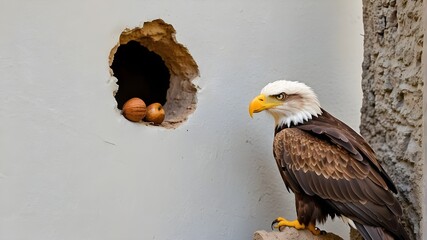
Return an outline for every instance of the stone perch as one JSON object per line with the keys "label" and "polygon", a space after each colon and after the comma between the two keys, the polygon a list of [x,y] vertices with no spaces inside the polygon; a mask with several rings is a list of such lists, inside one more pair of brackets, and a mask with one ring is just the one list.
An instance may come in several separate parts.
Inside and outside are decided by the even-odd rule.
{"label": "stone perch", "polygon": [[267,232],[263,230],[257,231],[255,232],[253,236],[253,240],[343,240],[342,238],[332,233],[328,233],[325,235],[321,235],[317,236],[313,235],[310,231],[306,230],[298,230],[294,228],[285,227],[281,232],[277,231]]}

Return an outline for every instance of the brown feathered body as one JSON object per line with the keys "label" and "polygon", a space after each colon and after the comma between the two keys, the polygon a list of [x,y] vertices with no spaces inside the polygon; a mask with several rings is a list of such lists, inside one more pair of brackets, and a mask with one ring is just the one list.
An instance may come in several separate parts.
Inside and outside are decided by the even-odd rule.
{"label": "brown feathered body", "polygon": [[298,221],[306,225],[318,222],[323,223],[328,216],[341,216],[352,220],[365,239],[409,239],[399,220],[402,210],[393,193],[397,193],[396,187],[378,162],[374,152],[362,137],[345,124],[322,109],[322,114],[300,124],[276,127],[274,142],[274,156],[287,189],[295,193],[295,201]]}

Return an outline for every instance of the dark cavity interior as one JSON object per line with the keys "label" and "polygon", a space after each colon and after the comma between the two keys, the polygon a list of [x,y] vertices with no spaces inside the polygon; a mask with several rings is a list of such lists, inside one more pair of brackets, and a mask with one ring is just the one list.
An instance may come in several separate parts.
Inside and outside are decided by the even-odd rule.
{"label": "dark cavity interior", "polygon": [[111,67],[115,76],[118,80],[117,84],[119,87],[115,97],[118,104],[118,108],[121,109],[124,103],[131,98],[136,97],[140,98],[145,102],[147,106],[152,103],[157,102],[163,105],[166,103],[166,99],[167,91],[169,87],[170,75],[169,71],[161,57],[148,49],[136,41],[131,41],[126,44],[120,45],[117,50],[114,56],[114,60]]}

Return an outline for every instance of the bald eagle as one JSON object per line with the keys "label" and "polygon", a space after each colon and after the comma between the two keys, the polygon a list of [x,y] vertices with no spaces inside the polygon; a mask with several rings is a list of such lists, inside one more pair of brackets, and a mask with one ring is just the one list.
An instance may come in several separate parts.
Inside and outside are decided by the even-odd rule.
{"label": "bald eagle", "polygon": [[329,215],[332,219],[336,216],[343,218],[351,226],[357,229],[366,240],[395,239],[410,239],[399,221],[403,211],[393,193],[397,193],[397,189],[390,178],[378,162],[374,152],[363,138],[348,126],[321,108],[317,97],[310,87],[302,83],[283,80],[279,80],[265,86],[259,95],[252,100],[249,106],[249,114],[265,111],[272,115],[275,121],[275,134],[273,146],[274,157],[287,189],[292,191],[295,195],[297,220],[289,221],[281,217],[277,218],[272,225],[277,228],[284,226],[310,230],[315,235],[323,233],[316,227],[316,223],[324,223]]}

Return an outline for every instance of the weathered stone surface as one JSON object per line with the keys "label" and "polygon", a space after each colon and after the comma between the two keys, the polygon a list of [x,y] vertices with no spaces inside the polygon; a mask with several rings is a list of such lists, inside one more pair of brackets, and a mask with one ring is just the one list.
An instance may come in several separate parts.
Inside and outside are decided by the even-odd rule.
{"label": "weathered stone surface", "polygon": [[421,19],[423,15],[422,1],[403,1],[387,0],[379,1],[363,0],[363,17],[365,33],[364,38],[364,55],[362,81],[362,86],[364,95],[360,131],[376,152],[379,160],[395,183],[399,192],[398,198],[402,205],[404,214],[403,222],[408,232],[416,239],[422,239],[420,231],[421,216],[423,203],[422,196],[422,176],[423,166],[422,143],[422,118],[423,88],[422,69],[423,27]]}
{"label": "weathered stone surface", "polygon": [[324,235],[320,235],[316,236],[311,233],[310,231],[306,230],[298,230],[294,228],[285,227],[281,232],[278,231],[268,232],[261,230],[262,231],[257,231],[254,233],[253,240],[342,240],[342,238],[332,233],[328,233]]}

